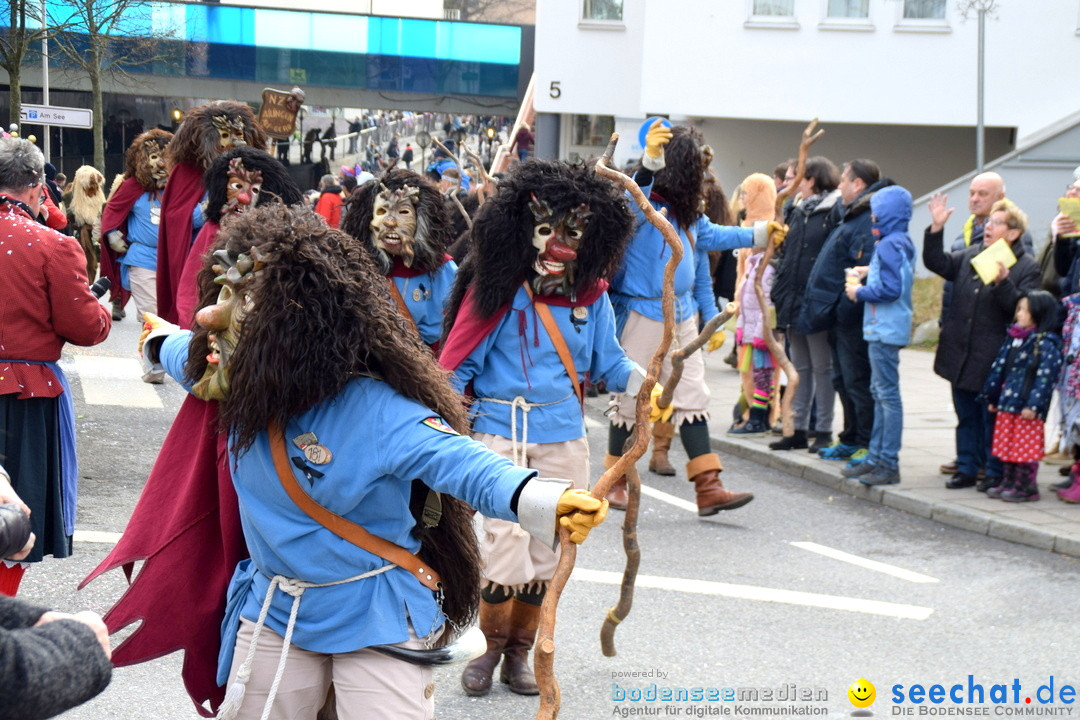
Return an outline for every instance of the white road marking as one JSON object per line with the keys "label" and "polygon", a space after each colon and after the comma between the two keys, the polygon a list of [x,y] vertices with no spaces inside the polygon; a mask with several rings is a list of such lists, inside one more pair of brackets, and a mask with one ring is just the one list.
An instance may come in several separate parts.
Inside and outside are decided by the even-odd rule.
{"label": "white road marking", "polygon": [[86,404],[91,405],[104,405],[159,409],[165,406],[152,386],[142,382],[143,369],[137,359],[84,355],[76,355],[74,359],[75,368],[81,382]]}
{"label": "white road marking", "polygon": [[916,583],[938,583],[939,579],[884,563],[864,558],[825,546],[810,542],[790,542],[793,546],[854,565]]}
{"label": "white road marking", "polygon": [[73,542],[104,544],[116,545],[123,533],[103,531],[75,530],[73,537]]}
{"label": "white road marking", "polygon": [[648,496],[662,501],[689,512],[697,513],[697,507],[695,503],[687,501],[675,496],[642,484],[641,489],[642,495]]}
{"label": "white road marking", "polygon": [[[926,620],[933,612],[932,608],[856,598],[737,584],[647,575],[637,575],[636,587],[735,598],[755,601],[788,604],[917,620]],[[573,577],[580,580],[609,585],[621,585],[622,573],[589,569],[577,567],[573,573]]]}

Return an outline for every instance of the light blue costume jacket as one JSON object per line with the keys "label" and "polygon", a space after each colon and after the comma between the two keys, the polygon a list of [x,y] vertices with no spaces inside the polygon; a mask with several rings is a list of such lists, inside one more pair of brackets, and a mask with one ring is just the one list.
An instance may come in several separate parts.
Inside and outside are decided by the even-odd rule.
{"label": "light blue costume jacket", "polygon": [[[476,416],[473,431],[512,438],[510,401],[519,395],[529,403],[539,404],[528,412],[528,442],[547,443],[568,441],[583,437],[585,430],[582,409],[566,371],[524,288],[520,287],[514,297],[510,308],[495,328],[454,371],[454,384],[460,392],[471,380],[476,401],[472,409]],[[572,355],[580,383],[588,371],[593,383],[604,380],[610,390],[623,391],[635,364],[627,358],[615,336],[614,315],[606,292],[590,305],[577,308],[549,305],[553,317]],[[523,422],[522,412],[517,410],[517,422],[519,441]],[[491,402],[490,397],[505,403]]]}
{"label": "light blue costume jacket", "polygon": [[431,345],[438,341],[441,335],[445,301],[449,295],[457,269],[456,263],[452,260],[447,260],[443,265],[433,272],[411,277],[402,277],[396,276],[392,278],[396,285],[425,343]]}
{"label": "light blue costume jacket", "polygon": [[[492,453],[476,441],[439,426],[440,422],[433,411],[403,396],[381,381],[363,376],[350,382],[338,397],[323,402],[289,421],[284,432],[290,458],[305,458],[291,441],[301,433],[312,432],[334,455],[327,465],[308,465],[324,475],[310,480],[303,471],[292,469],[302,487],[322,506],[415,553],[421,545],[411,532],[414,524],[409,508],[412,479],[421,478],[433,489],[460,498],[485,515],[518,522],[510,503],[518,487],[536,474]],[[223,684],[227,680],[239,617],[256,621],[272,575],[280,575],[315,583],[329,583],[383,567],[388,562],[341,539],[308,517],[288,496],[276,474],[266,433],[260,433],[253,446],[239,457],[230,447],[233,481],[238,495],[243,531],[251,558],[238,566],[229,590],[218,679]],[[379,575],[344,584],[305,590],[291,642],[307,650],[324,653],[348,652],[372,645],[407,641],[409,620],[421,638],[441,626],[444,618],[433,594],[405,570],[396,567]],[[161,346],[161,363],[172,376],[181,381],[191,332],[170,334]],[[292,598],[277,589],[266,624],[281,636],[286,630]]]}
{"label": "light blue costume jacket", "polygon": [[[642,210],[632,202],[636,223],[636,230],[621,266],[613,278],[609,293],[618,318],[618,328],[620,332],[631,309],[654,321],[663,321],[661,297],[664,266],[671,254],[659,230],[647,221]],[[699,274],[698,255],[717,250],[727,250],[753,246],[753,228],[715,225],[704,215],[700,215],[689,232],[677,224],[676,229],[682,242],[684,254],[676,270],[674,281],[676,323],[694,317],[699,305],[705,321],[717,313],[715,300],[712,296],[711,281]],[[669,206],[665,203],[652,199],[651,203],[657,211]],[[641,188],[647,197],[651,195],[652,183]]]}

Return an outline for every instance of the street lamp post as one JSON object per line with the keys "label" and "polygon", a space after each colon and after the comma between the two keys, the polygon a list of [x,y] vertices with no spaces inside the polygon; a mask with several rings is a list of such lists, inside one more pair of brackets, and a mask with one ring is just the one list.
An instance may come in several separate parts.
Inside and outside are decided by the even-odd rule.
{"label": "street lamp post", "polygon": [[970,11],[976,11],[978,18],[977,77],[977,112],[976,135],[976,163],[978,172],[983,172],[985,164],[985,124],[984,117],[985,95],[985,24],[987,14],[996,11],[996,0],[961,0],[959,10],[966,19]]}

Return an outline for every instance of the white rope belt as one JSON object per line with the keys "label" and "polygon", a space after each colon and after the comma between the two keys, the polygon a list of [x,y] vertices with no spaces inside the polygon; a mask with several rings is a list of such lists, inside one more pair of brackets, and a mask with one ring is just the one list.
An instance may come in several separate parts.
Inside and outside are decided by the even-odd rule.
{"label": "white rope belt", "polygon": [[[512,462],[521,467],[527,467],[528,418],[528,414],[531,409],[537,407],[544,407],[559,404],[574,396],[574,392],[558,400],[544,403],[529,403],[521,396],[517,396],[511,401],[494,398],[478,398],[478,400],[511,406],[511,424]],[[517,432],[517,413],[520,409],[522,416],[522,432],[519,452],[519,442]]]}
{"label": "white rope belt", "polygon": [[382,573],[398,566],[392,563],[353,577],[322,584],[308,582],[276,575],[271,578],[260,612],[245,659],[238,671],[235,681],[229,687],[217,716],[218,720],[234,720],[237,716],[244,698],[246,684],[250,678],[255,653],[260,635],[265,623],[276,587],[293,598],[291,605],[289,618],[276,672],[260,720],[268,720],[283,674],[299,608],[301,597],[308,588],[327,587],[344,584],[368,578]]}

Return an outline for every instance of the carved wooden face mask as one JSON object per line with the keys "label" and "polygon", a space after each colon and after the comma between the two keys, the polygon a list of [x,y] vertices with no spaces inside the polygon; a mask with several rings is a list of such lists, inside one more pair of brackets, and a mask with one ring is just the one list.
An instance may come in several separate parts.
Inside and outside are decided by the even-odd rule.
{"label": "carved wooden face mask", "polygon": [[207,366],[202,378],[192,387],[192,394],[204,400],[224,400],[229,390],[229,364],[240,339],[244,317],[253,309],[254,304],[248,293],[252,280],[263,264],[251,256],[242,253],[234,259],[224,248],[214,252],[214,257],[220,261],[212,266],[217,276],[214,282],[220,286],[217,302],[196,312],[196,322],[210,331],[207,337],[210,351],[207,357]]}
{"label": "carved wooden face mask", "polygon": [[404,185],[401,189],[392,191],[384,187],[375,199],[370,226],[375,247],[389,255],[401,257],[403,264],[410,268],[415,255],[415,247],[417,228],[417,211],[416,207],[419,196],[419,188]]}
{"label": "carved wooden face mask", "polygon": [[218,133],[218,152],[224,152],[236,146],[246,145],[244,130],[244,123],[242,118],[223,115],[215,115],[212,119],[213,126]]}
{"label": "carved wooden face mask", "polygon": [[540,199],[532,193],[529,206],[534,218],[532,245],[537,249],[537,256],[533,266],[536,276],[533,281],[534,290],[541,294],[569,294],[574,281],[574,265],[584,232],[592,214],[587,205],[583,203],[571,210],[557,215],[546,201]]}
{"label": "carved wooden face mask", "polygon": [[166,160],[163,147],[159,146],[157,142],[149,141],[145,144],[146,161],[150,176],[152,180],[158,189],[163,189],[166,183],[168,176],[168,172]]}
{"label": "carved wooden face mask", "polygon": [[257,204],[262,184],[262,176],[260,171],[256,170],[249,171],[243,165],[240,158],[232,158],[229,163],[228,178],[226,188],[226,202],[221,209],[221,215],[240,214]]}

